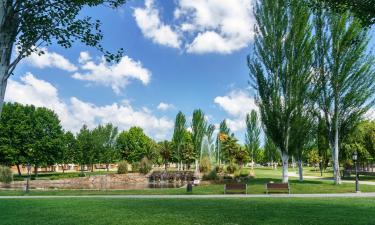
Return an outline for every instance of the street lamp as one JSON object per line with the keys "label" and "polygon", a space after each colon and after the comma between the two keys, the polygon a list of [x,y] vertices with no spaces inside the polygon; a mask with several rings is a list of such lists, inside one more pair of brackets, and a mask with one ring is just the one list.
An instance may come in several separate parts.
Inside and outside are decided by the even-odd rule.
{"label": "street lamp", "polygon": [[356,183],[355,181],[356,187],[356,193],[359,193],[360,192],[359,187],[358,174],[357,163],[358,155],[356,151],[352,154],[352,158],[355,164],[355,169]]}
{"label": "street lamp", "polygon": [[30,175],[31,165],[28,161],[27,166],[27,172],[28,174],[26,188],[26,193],[29,193],[29,189]]}

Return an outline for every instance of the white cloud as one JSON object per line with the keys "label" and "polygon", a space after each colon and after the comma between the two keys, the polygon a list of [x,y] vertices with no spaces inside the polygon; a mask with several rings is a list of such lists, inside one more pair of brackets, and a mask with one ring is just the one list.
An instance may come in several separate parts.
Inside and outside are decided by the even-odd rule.
{"label": "white cloud", "polygon": [[39,107],[46,107],[55,111],[59,117],[64,128],[71,131],[76,132],[85,124],[92,128],[99,124],[112,123],[122,129],[127,129],[133,126],[139,126],[143,128],[147,134],[152,136],[157,139],[162,139],[168,136],[173,128],[173,121],[165,117],[156,117],[146,108],[139,110],[133,108],[127,100],[122,103],[115,103],[108,105],[100,106],[87,102],[81,100],[75,97],[71,97],[68,101],[64,101],[59,97],[58,90],[51,84],[45,81],[38,79],[30,73],[28,73],[22,77],[20,82],[12,80],[9,80],[8,88],[5,99],[11,102],[18,102],[24,104],[32,104]]}
{"label": "white cloud", "polygon": [[365,116],[367,118],[371,120],[375,120],[375,108],[374,107],[370,109],[369,109]]}
{"label": "white cloud", "polygon": [[[247,46],[253,37],[253,27],[255,22],[252,16],[252,12],[253,0],[234,0],[230,1],[216,0],[179,0],[178,5],[179,18],[184,18],[185,23],[192,24],[188,28],[194,27],[197,34],[193,41],[189,44],[187,44],[187,51],[191,53],[196,53],[200,54],[207,53],[217,53],[228,54],[243,48]],[[188,30],[191,32],[192,28]]]}
{"label": "white cloud", "polygon": [[92,59],[88,52],[84,51],[85,52],[80,52],[80,56],[79,57],[78,62],[82,64],[86,63],[86,62],[91,60]]}
{"label": "white cloud", "polygon": [[157,106],[157,110],[158,109],[162,111],[166,111],[170,109],[174,108],[173,104],[170,104],[162,102]]}
{"label": "white cloud", "polygon": [[227,123],[231,130],[235,132],[244,129],[246,125],[245,119],[247,114],[251,112],[251,110],[259,110],[255,102],[254,98],[250,97],[246,91],[240,90],[233,90],[225,96],[219,96],[214,99],[214,102],[219,105],[222,109],[228,113],[231,118],[227,119]]}
{"label": "white cloud", "polygon": [[[173,14],[174,18],[170,25],[165,25],[161,20],[158,9],[154,5],[152,0],[145,0],[145,8],[136,8],[134,12],[134,16],[145,37],[152,39],[156,43],[163,45],[177,48],[182,44],[183,48],[188,52],[197,54],[214,53],[228,54],[246,47],[253,40],[253,28],[255,21],[252,15],[252,9],[254,0],[233,0],[229,1],[219,0],[176,0],[176,7]],[[157,37],[156,33],[161,30],[160,27],[167,27],[161,39]],[[174,34],[169,37],[168,42],[166,36],[169,34]]]}
{"label": "white cloud", "polygon": [[140,61],[136,61],[131,58],[127,56],[123,56],[118,64],[108,64],[103,56],[101,61],[97,64],[91,60],[90,55],[86,52],[81,52],[79,60],[82,63],[80,67],[81,70],[88,71],[85,73],[78,72],[74,73],[72,77],[79,80],[83,80],[106,86],[111,87],[115,93],[120,94],[122,89],[128,84],[130,79],[136,79],[141,81],[145,86],[149,83],[151,75],[150,71],[143,67],[142,63]]}
{"label": "white cloud", "polygon": [[165,25],[159,18],[159,13],[158,9],[154,5],[153,0],[145,0],[145,8],[136,8],[133,15],[135,19],[137,24],[141,30],[144,36],[152,40],[153,42],[170,47],[176,48],[180,48],[180,41],[178,35],[169,25]]}
{"label": "white cloud", "polygon": [[56,68],[67,71],[72,72],[77,70],[77,67],[73,64],[67,59],[63,56],[54,52],[50,52],[45,48],[39,48],[45,53],[39,56],[37,53],[33,53],[24,60],[24,62],[31,66],[33,66],[39,68],[48,68],[46,67],[52,68]]}

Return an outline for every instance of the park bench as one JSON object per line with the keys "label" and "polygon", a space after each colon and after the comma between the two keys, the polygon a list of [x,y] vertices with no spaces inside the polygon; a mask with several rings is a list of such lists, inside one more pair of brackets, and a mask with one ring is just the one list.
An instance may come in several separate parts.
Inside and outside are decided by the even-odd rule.
{"label": "park bench", "polygon": [[224,194],[227,194],[228,192],[229,190],[229,192],[236,191],[241,191],[245,193],[246,195],[247,193],[247,184],[241,183],[233,183],[231,184],[225,184],[224,187]]}
{"label": "park bench", "polygon": [[290,193],[290,188],[289,183],[267,183],[266,186],[266,193],[268,194],[270,190],[283,190],[288,191],[289,195]]}

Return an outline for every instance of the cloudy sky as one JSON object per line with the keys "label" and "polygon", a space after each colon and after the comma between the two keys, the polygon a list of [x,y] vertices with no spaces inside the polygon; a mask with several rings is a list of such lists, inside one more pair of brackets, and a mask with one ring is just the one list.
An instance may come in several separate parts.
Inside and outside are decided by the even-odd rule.
{"label": "cloudy sky", "polygon": [[141,126],[147,134],[158,140],[170,137],[173,131],[174,117],[180,109],[190,121],[193,109],[200,108],[205,112],[210,123],[215,124],[226,118],[230,127],[237,135],[241,142],[244,137],[244,118],[247,112],[256,107],[253,98],[253,91],[248,86],[248,69],[246,65],[246,57],[249,53],[253,38],[252,0],[182,0],[166,1],[146,0],[144,1],[131,1],[120,9],[115,11],[104,7],[85,9],[82,13],[102,20],[104,36],[103,45],[108,49],[114,51],[120,48],[125,48],[125,54],[118,64],[109,64],[104,61],[102,54],[94,49],[78,44],[67,50],[54,45],[45,47],[43,56],[33,55],[21,63],[9,83],[5,100],[51,108],[58,114],[64,128],[76,132],[85,124],[92,128],[100,123],[113,123],[121,129],[127,129],[132,126]]}

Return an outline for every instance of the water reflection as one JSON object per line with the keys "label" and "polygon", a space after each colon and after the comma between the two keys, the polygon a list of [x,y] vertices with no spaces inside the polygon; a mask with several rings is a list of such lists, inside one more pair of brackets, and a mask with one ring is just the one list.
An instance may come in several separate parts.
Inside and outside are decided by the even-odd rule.
{"label": "water reflection", "polygon": [[[92,183],[82,182],[78,182],[74,183],[70,182],[52,182],[54,183],[46,182],[36,182],[30,181],[30,189],[84,189],[117,190],[115,189],[124,190],[134,190],[145,189],[168,188],[178,188],[182,187],[186,183],[180,182],[172,182],[174,183],[166,182],[160,182],[138,183],[112,182],[111,183],[99,182]],[[0,184],[0,189],[24,189],[26,185],[26,182],[15,182],[8,185]]]}

